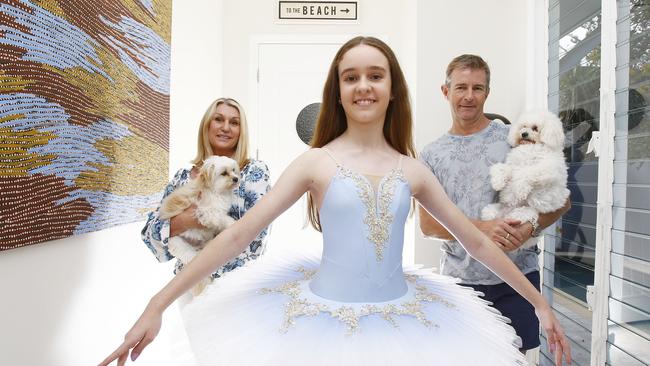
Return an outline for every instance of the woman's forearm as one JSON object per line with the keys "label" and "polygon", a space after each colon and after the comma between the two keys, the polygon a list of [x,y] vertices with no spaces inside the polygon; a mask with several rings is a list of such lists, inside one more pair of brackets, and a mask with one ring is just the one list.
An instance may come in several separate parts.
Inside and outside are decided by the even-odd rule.
{"label": "woman's forearm", "polygon": [[[237,221],[234,225],[222,232],[215,238],[210,241],[193,260],[189,263],[160,291],[152,298],[149,305],[161,311],[165,309],[179,297],[202,279],[210,276],[213,271],[239,255],[254,238],[256,233],[251,233],[250,230],[243,230],[238,228]],[[235,235],[236,232],[240,234]]]}
{"label": "woman's forearm", "polygon": [[175,216],[170,219],[170,237],[176,236],[191,228],[200,228],[202,227],[198,220],[194,217],[193,210],[187,210],[186,210]]}

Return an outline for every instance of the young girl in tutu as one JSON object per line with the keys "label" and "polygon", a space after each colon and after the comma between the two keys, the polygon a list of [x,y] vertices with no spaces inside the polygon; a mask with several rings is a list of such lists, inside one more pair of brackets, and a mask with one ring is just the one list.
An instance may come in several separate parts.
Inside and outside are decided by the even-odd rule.
{"label": "young girl in tutu", "polygon": [[452,204],[429,169],[413,158],[411,112],[405,80],[394,54],[386,44],[372,37],[357,37],[343,45],[333,60],[324,89],[322,104],[311,149],[293,161],[270,192],[240,220],[213,240],[191,263],[154,296],[123,342],[101,365],[107,365],[117,359],[122,366],[129,355],[134,361],[160,330],[162,313],[173,301],[216,268],[240,253],[257,234],[304,194],[309,193],[311,222],[323,232],[323,253],[309,253],[301,248],[280,257],[269,256],[229,274],[216,282],[184,309],[185,322],[194,353],[205,365],[394,365],[398,364],[439,365],[524,365],[526,360],[518,350],[518,339],[507,321],[469,289],[457,285],[453,279],[422,270],[402,268],[403,231],[412,196],[457,237],[470,254],[490,268],[534,305],[557,363],[570,362],[569,346],[562,329],[547,302],[505,255]]}

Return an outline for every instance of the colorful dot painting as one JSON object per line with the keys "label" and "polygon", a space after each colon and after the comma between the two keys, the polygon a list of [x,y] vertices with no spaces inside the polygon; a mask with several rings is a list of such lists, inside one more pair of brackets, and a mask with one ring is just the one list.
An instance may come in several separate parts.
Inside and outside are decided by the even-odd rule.
{"label": "colorful dot painting", "polygon": [[0,251],[99,230],[144,219],[147,212],[158,204],[168,177],[169,105],[171,22],[171,0],[0,0]]}

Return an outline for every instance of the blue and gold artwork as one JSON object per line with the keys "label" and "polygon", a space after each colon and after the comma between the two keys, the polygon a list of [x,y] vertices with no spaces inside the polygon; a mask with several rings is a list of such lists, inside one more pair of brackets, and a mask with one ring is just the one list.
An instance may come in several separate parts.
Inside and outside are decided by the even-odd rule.
{"label": "blue and gold artwork", "polygon": [[0,0],[0,251],[93,231],[143,219],[146,212],[157,206],[168,175],[169,94],[171,27],[171,0]]}

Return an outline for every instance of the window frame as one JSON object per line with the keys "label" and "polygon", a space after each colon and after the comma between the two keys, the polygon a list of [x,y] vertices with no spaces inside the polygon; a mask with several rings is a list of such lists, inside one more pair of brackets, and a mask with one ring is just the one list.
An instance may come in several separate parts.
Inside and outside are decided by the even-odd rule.
{"label": "window frame", "polygon": [[[595,247],[597,247],[594,270],[594,286],[588,292],[588,303],[592,310],[591,363],[600,365],[606,363],[609,305],[609,294],[611,257],[614,161],[616,67],[616,26],[618,1],[601,0],[601,31],[600,110],[599,115],[600,125],[598,147],[598,183],[596,236]],[[531,71],[527,74],[528,82],[526,108],[548,108],[548,70],[549,14],[550,0],[527,0],[528,15],[527,23],[529,47],[528,60]],[[544,251],[544,240],[540,240],[540,249]],[[543,264],[544,256],[540,256],[540,267],[544,268]]]}

